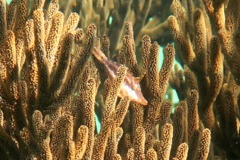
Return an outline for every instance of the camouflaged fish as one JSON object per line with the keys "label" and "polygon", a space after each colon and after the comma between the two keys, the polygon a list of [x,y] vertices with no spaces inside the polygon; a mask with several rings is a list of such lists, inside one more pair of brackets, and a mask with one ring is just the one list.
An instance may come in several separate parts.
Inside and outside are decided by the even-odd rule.
{"label": "camouflaged fish", "polygon": [[[148,104],[148,101],[144,98],[142,92],[141,93],[140,83],[139,85],[140,78],[137,78],[132,75],[128,69],[122,85],[121,86],[120,91],[120,95],[118,96],[123,97],[128,96],[131,101],[138,103],[145,106]],[[95,47],[94,47],[92,52],[99,62],[103,64],[106,70],[108,75],[110,78],[114,78],[116,77],[116,73],[118,69],[120,66],[121,65],[108,59],[101,50]]]}

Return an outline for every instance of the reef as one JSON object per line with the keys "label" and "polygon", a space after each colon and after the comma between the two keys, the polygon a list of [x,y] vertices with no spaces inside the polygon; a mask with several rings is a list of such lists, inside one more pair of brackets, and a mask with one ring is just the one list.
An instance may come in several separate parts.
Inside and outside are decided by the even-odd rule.
{"label": "reef", "polygon": [[[18,159],[65,160],[89,159],[110,160],[124,159],[131,160],[165,160],[172,159],[176,160],[215,159],[240,159],[240,112],[240,46],[239,42],[240,2],[233,0],[174,0],[170,1],[158,0],[71,0],[67,1],[59,0],[12,0],[8,5],[5,0],[0,0],[0,153],[1,159],[12,160]],[[131,72],[135,78],[141,79],[140,83],[142,94],[148,102],[147,107],[131,101],[129,97],[119,97],[121,88],[127,72]],[[114,78],[110,78],[102,65],[92,54],[92,48],[98,48],[110,59],[120,64]],[[170,95],[173,90],[177,92],[179,103],[175,104],[165,96]],[[159,54],[164,54],[163,63],[159,69]],[[164,53],[159,52],[160,44],[164,49]],[[175,59],[181,67],[173,64]]]}

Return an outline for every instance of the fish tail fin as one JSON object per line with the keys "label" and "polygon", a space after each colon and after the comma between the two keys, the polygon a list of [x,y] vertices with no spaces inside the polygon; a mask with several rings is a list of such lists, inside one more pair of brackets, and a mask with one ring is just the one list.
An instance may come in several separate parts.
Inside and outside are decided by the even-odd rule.
{"label": "fish tail fin", "polygon": [[102,51],[96,47],[94,47],[92,51],[92,53],[99,61],[103,63],[108,60],[108,59]]}

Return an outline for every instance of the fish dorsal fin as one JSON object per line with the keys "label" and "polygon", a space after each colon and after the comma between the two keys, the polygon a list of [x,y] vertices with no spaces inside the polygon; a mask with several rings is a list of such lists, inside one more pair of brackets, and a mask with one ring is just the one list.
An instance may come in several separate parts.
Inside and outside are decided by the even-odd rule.
{"label": "fish dorsal fin", "polygon": [[103,63],[109,59],[105,56],[105,55],[99,48],[95,47],[92,49],[92,51],[93,55],[102,63]]}
{"label": "fish dorsal fin", "polygon": [[135,77],[136,82],[139,82],[143,79],[144,75],[145,74],[138,76],[140,77]]}

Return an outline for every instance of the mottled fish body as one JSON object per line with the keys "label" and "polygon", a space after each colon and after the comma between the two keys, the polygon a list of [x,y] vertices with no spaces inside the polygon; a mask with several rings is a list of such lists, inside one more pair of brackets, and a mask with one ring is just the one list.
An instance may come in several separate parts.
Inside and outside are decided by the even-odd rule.
{"label": "mottled fish body", "polygon": [[[147,101],[144,97],[141,91],[140,85],[139,83],[139,79],[138,79],[132,75],[128,69],[122,85],[121,86],[120,91],[120,95],[118,96],[123,97],[128,96],[131,101],[138,103],[145,106],[149,103]],[[99,62],[103,64],[106,70],[108,75],[110,78],[114,78],[116,77],[116,73],[118,69],[120,66],[121,65],[108,59],[101,50],[95,47],[94,47],[92,52]]]}

